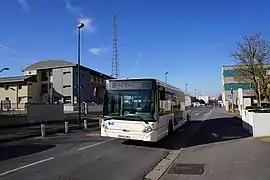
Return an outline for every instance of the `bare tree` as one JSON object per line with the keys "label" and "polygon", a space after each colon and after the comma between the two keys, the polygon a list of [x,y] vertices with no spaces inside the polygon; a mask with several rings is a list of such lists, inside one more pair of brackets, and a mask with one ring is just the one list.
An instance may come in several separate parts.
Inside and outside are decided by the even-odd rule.
{"label": "bare tree", "polygon": [[[239,72],[235,78],[236,81],[250,83],[251,87],[255,90],[257,97],[258,101],[263,98],[269,100],[270,98],[269,83],[270,85],[270,76],[267,76],[267,71],[270,67],[269,65],[270,51],[270,43],[263,39],[261,34],[259,33],[248,37],[243,37],[242,41],[237,42],[238,49],[232,54],[235,60],[236,60],[237,66],[235,66],[235,70]],[[258,102],[259,106],[260,102]]]}

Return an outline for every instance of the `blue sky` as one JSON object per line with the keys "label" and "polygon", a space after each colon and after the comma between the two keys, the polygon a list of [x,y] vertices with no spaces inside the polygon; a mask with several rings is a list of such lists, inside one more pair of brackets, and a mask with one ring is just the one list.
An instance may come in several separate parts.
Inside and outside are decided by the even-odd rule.
{"label": "blue sky", "polygon": [[76,25],[81,21],[87,25],[82,32],[82,64],[111,75],[112,43],[112,13],[117,12],[119,35],[119,56],[121,77],[154,77],[164,80],[164,73],[168,71],[168,82],[174,85],[184,89],[187,82],[188,90],[193,94],[196,87],[197,93],[215,95],[221,91],[221,66],[235,63],[230,55],[236,47],[235,42],[239,40],[240,36],[260,32],[269,38],[270,28],[270,2],[263,0],[252,1],[248,0],[228,0],[224,1],[208,0],[201,1],[197,0],[169,0],[165,1],[157,0],[79,0],[2,0],[0,8],[0,67],[9,67],[10,71],[3,72],[0,76],[21,75],[21,69],[37,61],[51,59],[58,59],[76,62],[77,52]]}

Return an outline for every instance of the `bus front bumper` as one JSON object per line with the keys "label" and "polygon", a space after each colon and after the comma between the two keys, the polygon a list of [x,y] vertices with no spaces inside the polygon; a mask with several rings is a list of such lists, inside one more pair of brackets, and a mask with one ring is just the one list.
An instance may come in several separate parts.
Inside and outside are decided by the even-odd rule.
{"label": "bus front bumper", "polygon": [[150,133],[136,132],[129,132],[115,131],[107,130],[105,131],[102,127],[101,130],[101,136],[104,137],[110,137],[123,139],[138,140],[150,142],[154,142],[158,141],[158,133],[156,131],[148,132]]}

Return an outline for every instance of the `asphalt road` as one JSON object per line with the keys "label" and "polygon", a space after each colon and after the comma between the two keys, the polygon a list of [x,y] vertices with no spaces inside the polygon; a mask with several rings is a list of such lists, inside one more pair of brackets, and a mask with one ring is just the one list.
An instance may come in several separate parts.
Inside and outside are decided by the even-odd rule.
{"label": "asphalt road", "polygon": [[183,148],[188,145],[188,140],[194,138],[193,136],[202,125],[202,121],[208,118],[213,111],[213,107],[201,107],[192,110],[192,122],[179,129],[170,136],[156,143],[147,143],[135,141],[128,141],[117,139],[107,138],[103,138],[94,133],[79,132],[73,133],[67,135],[59,134],[44,138],[33,138],[25,140],[16,141],[0,144],[0,179],[11,180],[24,180],[35,179],[39,180],[70,179],[74,180],[78,179],[105,180],[140,180],[162,159],[172,150]]}

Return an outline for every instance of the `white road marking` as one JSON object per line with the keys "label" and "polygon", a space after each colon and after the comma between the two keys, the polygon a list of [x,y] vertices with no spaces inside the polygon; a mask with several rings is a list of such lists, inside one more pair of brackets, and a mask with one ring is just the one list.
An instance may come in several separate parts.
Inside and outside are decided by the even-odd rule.
{"label": "white road marking", "polygon": [[203,120],[206,120],[213,111],[215,108],[216,107],[213,107],[210,112],[207,113]]}
{"label": "white road marking", "polygon": [[49,161],[55,158],[53,157],[49,157],[51,158],[44,159],[33,163],[22,166],[11,170],[5,172],[0,174],[0,177],[13,172],[26,168],[32,166],[39,164],[44,162]]}
{"label": "white road marking", "polygon": [[217,138],[219,136],[215,133],[212,133],[213,136]]}
{"label": "white road marking", "polygon": [[199,115],[201,113],[197,113],[194,115]]}
{"label": "white road marking", "polygon": [[102,144],[116,139],[117,138],[111,138],[113,139],[109,139],[98,143],[92,144],[88,146],[83,147],[78,149],[79,151],[89,148]]}

